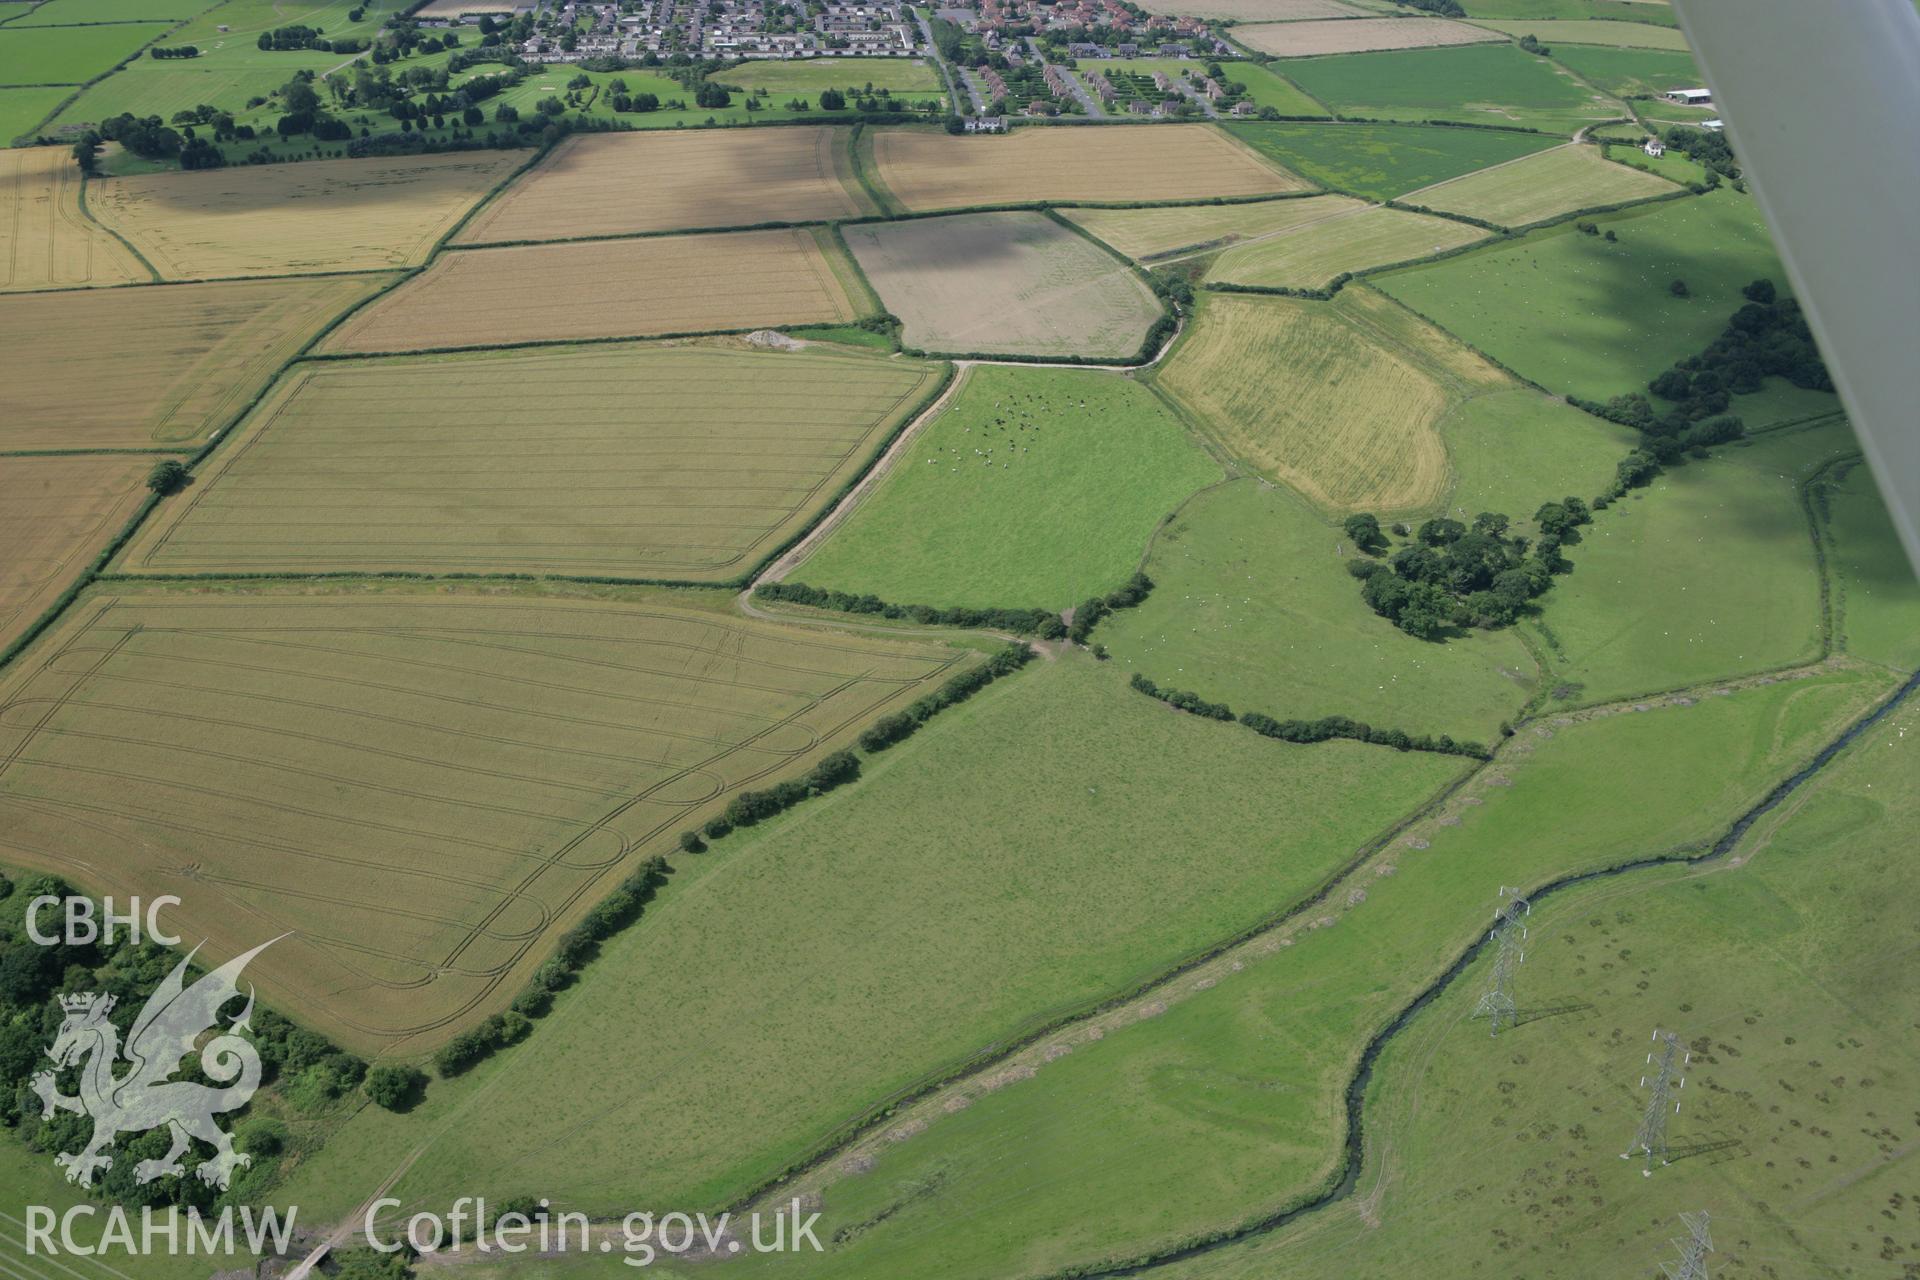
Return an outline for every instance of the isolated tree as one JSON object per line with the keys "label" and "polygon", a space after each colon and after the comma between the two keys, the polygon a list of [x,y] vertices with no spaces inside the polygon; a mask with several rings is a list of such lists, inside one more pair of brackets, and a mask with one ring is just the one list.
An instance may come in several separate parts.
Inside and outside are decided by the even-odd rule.
{"label": "isolated tree", "polygon": [[401,1065],[383,1065],[372,1068],[364,1085],[369,1098],[378,1105],[390,1111],[401,1111],[417,1098],[426,1083],[427,1077],[415,1067]]}
{"label": "isolated tree", "polygon": [[1357,513],[1346,518],[1343,525],[1343,530],[1359,549],[1371,553],[1385,547],[1386,540],[1376,516],[1369,513]]}
{"label": "isolated tree", "polygon": [[1669,284],[1669,292],[1674,296],[1680,298],[1689,298],[1691,295],[1689,285],[1682,279],[1676,278]]}
{"label": "isolated tree", "polygon": [[844,94],[836,89],[830,88],[822,91],[819,97],[819,104],[821,109],[831,111],[838,111],[846,108],[846,99]]}
{"label": "isolated tree", "polygon": [[184,464],[176,459],[164,459],[153,466],[148,475],[146,483],[148,488],[156,494],[164,496],[177,492],[189,482],[190,474]]}

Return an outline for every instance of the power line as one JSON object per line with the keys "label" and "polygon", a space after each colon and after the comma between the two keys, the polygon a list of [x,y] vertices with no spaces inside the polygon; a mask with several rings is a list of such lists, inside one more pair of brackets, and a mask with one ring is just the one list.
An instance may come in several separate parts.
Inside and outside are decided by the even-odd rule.
{"label": "power line", "polygon": [[1490,1026],[1490,1035],[1497,1036],[1503,1024],[1510,1028],[1517,1023],[1518,1007],[1512,991],[1515,971],[1524,958],[1523,944],[1526,937],[1525,917],[1530,914],[1530,905],[1517,890],[1502,886],[1500,896],[1504,899],[1496,913],[1495,923],[1488,934],[1497,949],[1488,986],[1475,1007],[1472,1017],[1488,1019]]}
{"label": "power line", "polygon": [[[1679,1105],[1672,1095],[1684,1086],[1684,1077],[1677,1075],[1677,1068],[1690,1064],[1690,1053],[1683,1053],[1676,1033],[1656,1029],[1653,1034],[1653,1042],[1659,1046],[1659,1059],[1652,1076],[1642,1075],[1641,1087],[1650,1087],[1650,1093],[1635,1137],[1620,1158],[1631,1159],[1638,1151],[1647,1161],[1642,1176],[1650,1176],[1656,1158],[1662,1165],[1669,1164],[1667,1130],[1669,1116],[1678,1112]],[[1655,1063],[1655,1053],[1649,1052],[1647,1059],[1649,1066]]]}
{"label": "power line", "polygon": [[1680,1214],[1680,1220],[1690,1233],[1687,1239],[1675,1238],[1672,1242],[1682,1255],[1677,1262],[1662,1263],[1663,1272],[1672,1280],[1710,1280],[1705,1256],[1715,1250],[1709,1233],[1710,1214],[1704,1211]]}

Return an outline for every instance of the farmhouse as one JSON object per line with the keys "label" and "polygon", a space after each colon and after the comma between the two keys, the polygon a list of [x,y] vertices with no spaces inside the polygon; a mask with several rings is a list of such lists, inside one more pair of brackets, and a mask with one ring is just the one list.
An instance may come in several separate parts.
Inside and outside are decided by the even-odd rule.
{"label": "farmhouse", "polygon": [[1710,104],[1712,100],[1711,91],[1705,88],[1672,89],[1664,95],[1668,100],[1682,105],[1701,106]]}
{"label": "farmhouse", "polygon": [[1661,140],[1649,137],[1644,145],[1643,150],[1648,157],[1659,158],[1665,154],[1665,146]]}
{"label": "farmhouse", "polygon": [[986,116],[984,117],[971,117],[964,120],[963,126],[966,133],[1007,133],[1008,123],[1005,116]]}

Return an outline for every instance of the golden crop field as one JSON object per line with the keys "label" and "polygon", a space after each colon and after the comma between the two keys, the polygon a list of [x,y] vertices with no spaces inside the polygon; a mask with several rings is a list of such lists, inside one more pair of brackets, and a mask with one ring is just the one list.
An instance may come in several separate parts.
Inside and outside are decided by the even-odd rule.
{"label": "golden crop field", "polygon": [[1638,22],[1582,19],[1562,20],[1498,20],[1476,19],[1476,24],[1517,37],[1532,33],[1545,44],[1585,44],[1615,47],[1631,47],[1685,52],[1689,48],[1684,33],[1675,27]]}
{"label": "golden crop field", "polygon": [[627,133],[574,135],[482,209],[460,232],[459,243],[544,240],[652,231],[832,220],[877,212],[851,172],[850,130],[842,125],[772,129],[648,130]]}
{"label": "golden crop field", "polygon": [[918,695],[965,660],[963,652],[920,641],[868,639],[660,604],[394,589],[384,594],[133,592],[88,595],[0,679],[0,855],[9,863],[60,873],[99,893],[178,895],[181,932],[209,940],[203,958],[224,958],[266,936],[291,933],[250,968],[267,1002],[360,1052],[426,1050],[507,1001],[567,929],[634,866],[719,810],[733,791],[796,776],[880,713]]}
{"label": "golden crop field", "polygon": [[797,229],[465,250],[443,253],[430,268],[349,318],[321,344],[325,351],[357,353],[688,333],[851,321],[861,313],[858,285],[845,258],[820,229]]}
{"label": "golden crop field", "polygon": [[1444,495],[1450,470],[1436,425],[1451,403],[1447,389],[1406,350],[1388,347],[1325,303],[1219,294],[1208,297],[1178,347],[1160,369],[1156,381],[1220,446],[1262,476],[1289,484],[1316,503],[1337,510],[1403,510],[1427,506]]}
{"label": "golden crop field", "polygon": [[[392,278],[383,274],[304,280],[240,281],[49,293],[0,298],[0,349],[8,353],[7,377],[0,379],[0,451],[197,445],[230,420],[321,327]],[[108,359],[99,348],[101,335],[130,334],[124,349]]]}
{"label": "golden crop field", "polygon": [[769,352],[741,347],[612,345],[595,347],[304,365],[262,403],[188,492],[172,500],[142,529],[117,563],[125,571],[174,573],[355,571],[506,572],[714,582],[741,578],[804,529],[935,389],[940,366],[861,353]]}
{"label": "golden crop field", "polygon": [[1039,212],[998,212],[855,225],[843,228],[849,246],[889,311],[903,320],[902,342],[924,350],[959,353],[979,352],[1117,359],[1134,356],[1163,309],[1153,294],[1126,265]]}
{"label": "golden crop field", "polygon": [[1469,224],[1376,206],[1286,230],[1229,249],[1216,260],[1206,276],[1209,280],[1266,287],[1321,288],[1342,274],[1411,260],[1486,239],[1491,233]]}
{"label": "golden crop field", "polygon": [[0,150],[0,290],[25,290],[128,283],[148,280],[152,277],[127,248],[87,216],[81,206],[82,178],[72,157],[65,148],[33,147]]}
{"label": "golden crop field", "polygon": [[1225,205],[1180,206],[1127,209],[1069,208],[1061,214],[1119,251],[1138,260],[1159,259],[1184,251],[1203,250],[1282,232],[1368,207],[1365,202],[1336,194]]}
{"label": "golden crop field", "polygon": [[306,163],[231,167],[209,172],[167,172],[105,180],[88,187],[89,208],[101,222],[127,237],[165,277],[178,279],[307,273],[413,266],[422,263],[436,241],[500,180],[528,158],[524,152],[476,151],[402,157],[311,161]]}
{"label": "golden crop field", "polygon": [[1311,184],[1263,159],[1224,132],[1207,124],[1185,125],[1118,125],[1095,128],[1024,128],[1005,135],[952,136],[923,127],[869,129],[862,137],[862,146],[871,138],[873,175],[906,209],[922,211],[961,206],[1039,202],[1180,200],[1270,194],[1309,189]]}
{"label": "golden crop field", "polygon": [[1475,217],[1507,226],[1521,226],[1586,208],[1666,194],[1678,190],[1675,184],[1648,172],[1606,160],[1596,145],[1569,144],[1416,191],[1402,198],[1407,203]]}
{"label": "golden crop field", "polygon": [[1502,34],[1463,23],[1436,18],[1394,17],[1390,18],[1266,23],[1235,27],[1234,38],[1256,50],[1281,57],[1299,57],[1396,49],[1451,46],[1505,40]]}
{"label": "golden crop field", "polygon": [[123,527],[138,506],[152,458],[121,455],[80,455],[48,457],[0,457],[0,651],[5,649],[50,606]]}

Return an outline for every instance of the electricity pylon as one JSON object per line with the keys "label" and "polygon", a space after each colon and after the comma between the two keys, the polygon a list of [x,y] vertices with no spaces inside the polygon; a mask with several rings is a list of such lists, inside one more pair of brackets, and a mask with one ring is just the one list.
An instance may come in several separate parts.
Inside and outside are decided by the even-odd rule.
{"label": "electricity pylon", "polygon": [[[1643,1153],[1646,1163],[1642,1176],[1650,1176],[1655,1159],[1663,1165],[1668,1163],[1667,1123],[1670,1115],[1678,1112],[1679,1105],[1672,1095],[1684,1086],[1684,1077],[1677,1075],[1677,1068],[1690,1064],[1690,1053],[1682,1053],[1678,1034],[1656,1029],[1653,1035],[1654,1043],[1660,1046],[1658,1063],[1651,1076],[1642,1075],[1641,1087],[1651,1087],[1648,1099],[1635,1137],[1621,1157],[1630,1160],[1636,1152]],[[1647,1059],[1650,1066],[1656,1061],[1651,1051]]]}
{"label": "electricity pylon", "polygon": [[1714,1251],[1709,1232],[1709,1214],[1704,1211],[1680,1214],[1681,1222],[1688,1228],[1689,1236],[1685,1239],[1675,1238],[1672,1243],[1682,1252],[1679,1261],[1661,1264],[1669,1280],[1710,1280],[1705,1255]]}
{"label": "electricity pylon", "polygon": [[1523,944],[1526,937],[1525,917],[1530,914],[1530,904],[1515,890],[1503,886],[1500,892],[1503,899],[1489,936],[1496,949],[1492,972],[1487,989],[1476,1005],[1473,1016],[1490,1020],[1490,1034],[1496,1037],[1503,1023],[1509,1027],[1517,1023],[1517,1004],[1512,991],[1515,971],[1524,958]]}

